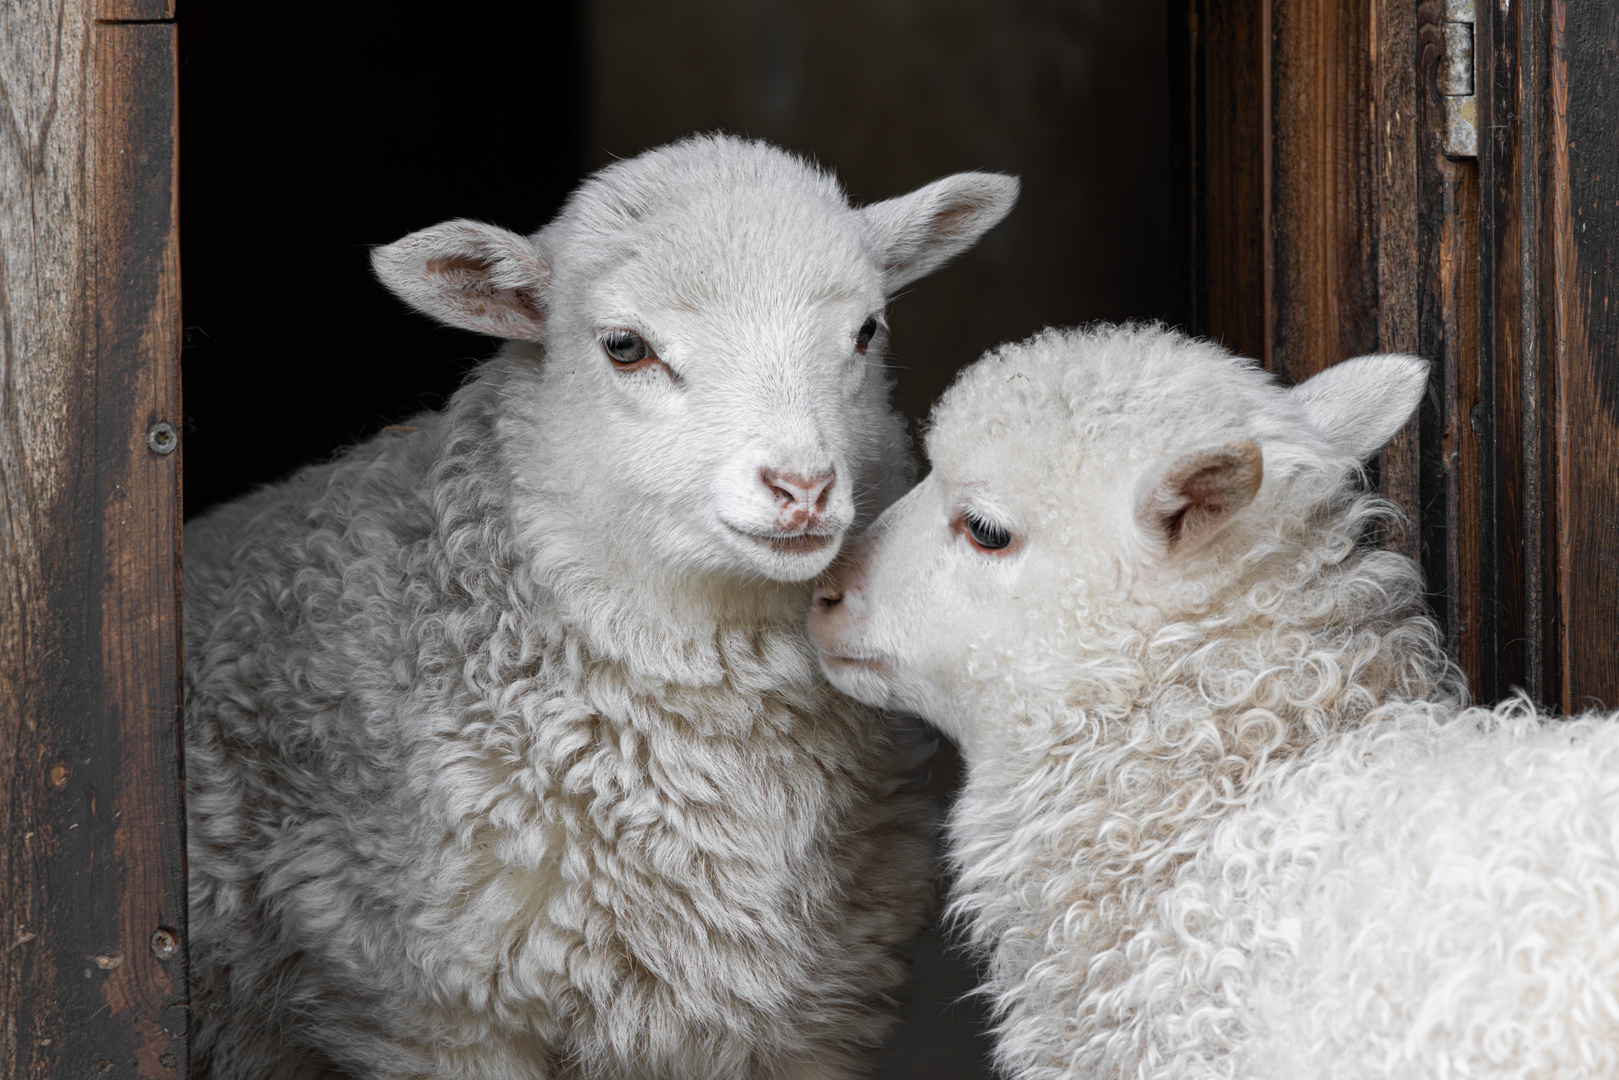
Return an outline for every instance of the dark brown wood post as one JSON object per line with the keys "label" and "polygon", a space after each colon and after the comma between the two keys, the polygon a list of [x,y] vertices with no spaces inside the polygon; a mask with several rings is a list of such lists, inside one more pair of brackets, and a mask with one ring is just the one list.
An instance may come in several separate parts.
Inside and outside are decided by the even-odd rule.
{"label": "dark brown wood post", "polygon": [[0,1076],[20,1078],[117,1076],[178,1077],[188,1069],[184,849],[180,753],[180,483],[179,290],[176,202],[175,29],[169,0],[58,0],[0,10],[0,564],[0,971]]}
{"label": "dark brown wood post", "polygon": [[[1539,701],[1572,713],[1619,700],[1619,304],[1619,7],[1601,0],[1173,0],[1187,139],[1184,202],[1195,326],[1296,379],[1370,348],[1418,352],[1436,363],[1432,391],[1419,420],[1380,458],[1380,483],[1418,527],[1389,541],[1422,558],[1436,611],[1478,698],[1493,701],[1519,685]],[[1444,134],[1457,79],[1472,84],[1478,131],[1476,154]],[[1457,66],[1456,43],[1470,43],[1475,61]],[[1263,243],[1262,274],[1254,272],[1255,243]]]}
{"label": "dark brown wood post", "polygon": [[1619,10],[1600,0],[1519,0],[1481,5],[1481,150],[1480,336],[1483,369],[1493,376],[1495,431],[1494,523],[1498,541],[1499,687],[1522,685],[1535,698],[1573,714],[1594,707],[1619,708],[1619,590],[1619,323],[1619,276]]}
{"label": "dark brown wood post", "polygon": [[1544,131],[1548,226],[1543,242],[1551,248],[1553,279],[1541,287],[1548,300],[1543,353],[1554,364],[1558,389],[1554,425],[1557,460],[1557,534],[1562,696],[1564,710],[1575,713],[1594,706],[1619,707],[1619,8],[1604,0],[1553,0],[1549,5],[1549,80]]}

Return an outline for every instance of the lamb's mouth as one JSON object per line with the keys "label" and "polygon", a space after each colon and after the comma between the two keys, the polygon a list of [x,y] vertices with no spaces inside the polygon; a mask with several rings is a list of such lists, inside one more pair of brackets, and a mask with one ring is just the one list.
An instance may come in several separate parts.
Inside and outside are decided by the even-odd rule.
{"label": "lamb's mouth", "polygon": [[780,554],[791,555],[813,554],[823,551],[838,541],[839,532],[820,532],[756,533],[745,531],[727,523],[727,527],[740,536]]}
{"label": "lamb's mouth", "polygon": [[887,660],[881,657],[844,655],[819,650],[822,664],[830,669],[852,669],[868,671],[880,675],[890,674],[890,666]]}

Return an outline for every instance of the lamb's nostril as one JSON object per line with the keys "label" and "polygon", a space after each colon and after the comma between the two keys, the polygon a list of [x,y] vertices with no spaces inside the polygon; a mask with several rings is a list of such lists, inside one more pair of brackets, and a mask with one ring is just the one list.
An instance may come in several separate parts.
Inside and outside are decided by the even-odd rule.
{"label": "lamb's nostril", "polygon": [[815,589],[812,595],[812,605],[817,608],[830,608],[840,604],[843,598],[841,591],[829,586],[823,586]]}
{"label": "lamb's nostril", "polygon": [[830,469],[812,476],[806,476],[769,469],[760,469],[760,479],[771,492],[773,498],[785,506],[797,504],[820,513],[826,509],[836,477],[835,470]]}

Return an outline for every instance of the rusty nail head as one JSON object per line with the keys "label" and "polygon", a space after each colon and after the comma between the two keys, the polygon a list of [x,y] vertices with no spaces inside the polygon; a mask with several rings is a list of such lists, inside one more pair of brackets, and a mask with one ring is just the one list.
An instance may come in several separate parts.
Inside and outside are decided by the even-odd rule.
{"label": "rusty nail head", "polygon": [[172,958],[177,951],[178,941],[174,932],[166,928],[161,927],[152,933],[150,944],[153,955],[160,960],[166,960]]}
{"label": "rusty nail head", "polygon": [[66,785],[71,774],[71,767],[67,762],[57,761],[50,766],[48,774],[50,783],[54,788],[61,789]]}
{"label": "rusty nail head", "polygon": [[147,441],[150,451],[160,455],[166,455],[172,453],[178,446],[178,434],[175,428],[167,422],[159,421],[148,430]]}

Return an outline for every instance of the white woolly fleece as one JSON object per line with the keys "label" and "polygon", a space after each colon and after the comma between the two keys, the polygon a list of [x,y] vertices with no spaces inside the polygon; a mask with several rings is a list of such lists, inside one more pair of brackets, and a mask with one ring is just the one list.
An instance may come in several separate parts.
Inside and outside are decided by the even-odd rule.
{"label": "white woolly fleece", "polygon": [[[1473,710],[1424,610],[1417,567],[1367,543],[1368,529],[1392,510],[1363,489],[1359,464],[1403,425],[1426,386],[1426,364],[1404,356],[1361,357],[1290,390],[1215,345],[1149,326],[1047,332],[995,351],[964,374],[937,407],[927,444],[934,471],[874,524],[871,535],[820,591],[810,624],[830,679],[866,702],[916,710],[963,742],[969,777],[950,826],[957,916],[990,964],[986,990],[1000,1006],[999,1059],[1017,1078],[1608,1077],[1619,1075],[1619,727],[1610,716],[1551,721],[1523,702]],[[1263,480],[1249,476],[1251,446],[1262,454]],[[1202,532],[1188,534],[1184,512],[1204,515]]]}
{"label": "white woolly fleece", "polygon": [[[824,684],[801,626],[809,585],[853,523],[870,519],[907,480],[908,450],[881,362],[883,305],[894,289],[967,247],[1011,207],[1015,180],[967,173],[864,211],[851,208],[831,176],[766,145],[719,136],[692,139],[614,165],[586,181],[553,223],[531,238],[472,222],[445,223],[375,252],[380,277],[427,314],[513,340],[449,404],[191,523],[186,530],[186,748],[193,1032],[196,1075],[244,1080],[339,1075],[386,1078],[839,1078],[858,1075],[890,1026],[905,964],[892,948],[915,932],[931,899],[928,806],[907,788],[923,740]],[[836,476],[822,504],[784,490],[818,470]]]}

